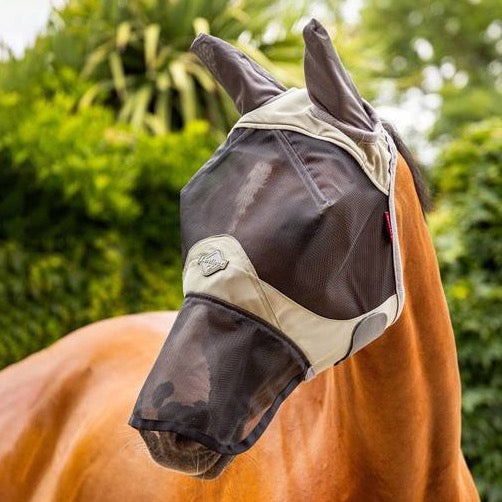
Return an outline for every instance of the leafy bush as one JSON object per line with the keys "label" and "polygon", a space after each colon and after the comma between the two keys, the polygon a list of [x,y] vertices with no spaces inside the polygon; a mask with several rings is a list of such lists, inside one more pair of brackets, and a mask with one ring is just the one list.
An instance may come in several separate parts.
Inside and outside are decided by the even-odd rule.
{"label": "leafy bush", "polygon": [[[303,48],[298,31],[292,30],[298,18],[305,14],[305,0],[287,4],[284,0],[242,0],[238,2],[231,0],[215,0],[211,1],[179,0],[173,3],[162,0],[131,0],[124,2],[113,0],[105,3],[94,0],[71,0],[60,13],[63,29],[55,28],[56,38],[67,38],[77,31],[88,41],[85,64],[80,67],[83,76],[92,78],[96,82],[82,97],[81,106],[104,98],[109,105],[120,108],[119,119],[131,123],[135,128],[146,127],[157,135],[175,129],[195,118],[206,118],[216,127],[226,130],[237,116],[225,94],[221,93],[209,73],[200,64],[197,57],[188,49],[195,36],[202,32],[212,34],[233,42],[291,85],[300,83],[297,61],[301,58]],[[275,25],[277,34],[272,42],[269,31],[268,42],[263,40],[272,21]]]}
{"label": "leafy bush", "polygon": [[446,148],[434,173],[434,182],[438,195],[437,209],[430,218],[442,271],[442,275],[457,340],[463,387],[463,450],[475,476],[477,485],[485,500],[502,501],[502,246],[502,119],[491,119],[468,127],[463,134]]}
{"label": "leafy bush", "polygon": [[0,90],[17,91],[29,96],[43,94],[48,98],[55,87],[69,83],[67,77],[78,74],[80,78],[70,78],[72,85],[65,85],[65,93],[78,98],[79,107],[84,108],[90,104],[103,103],[114,110],[119,121],[130,123],[136,129],[147,129],[156,135],[179,129],[192,120],[203,119],[224,134],[237,118],[235,107],[189,47],[198,33],[206,32],[232,42],[288,85],[301,85],[304,76],[299,63],[303,53],[303,43],[298,29],[294,29],[298,19],[305,14],[307,2],[302,0],[292,5],[284,0],[215,0],[211,2],[184,0],[173,2],[162,0],[111,0],[104,2],[97,0],[69,0],[59,9],[53,9],[44,32],[19,60],[0,61]]}
{"label": "leafy bush", "polygon": [[216,145],[206,123],[193,122],[180,132],[156,137],[133,133],[127,128],[114,125],[113,111],[94,105],[74,114],[73,100],[64,95],[58,95],[52,100],[39,99],[28,107],[16,93],[5,93],[0,100],[0,242],[0,368],[44,347],[69,331],[95,320],[125,313],[178,308],[181,300],[178,216],[178,193],[180,188],[210,155]]}

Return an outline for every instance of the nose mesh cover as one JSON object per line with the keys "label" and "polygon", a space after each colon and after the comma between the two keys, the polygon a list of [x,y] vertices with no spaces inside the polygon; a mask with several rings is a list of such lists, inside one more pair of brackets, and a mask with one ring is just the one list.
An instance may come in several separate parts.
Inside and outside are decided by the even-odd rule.
{"label": "nose mesh cover", "polygon": [[288,339],[268,324],[217,299],[198,295],[187,295],[176,321],[138,398],[130,423],[136,428],[175,432],[189,437],[222,454],[236,454],[246,450],[259,438],[281,403],[304,378],[309,365],[301,351]]}

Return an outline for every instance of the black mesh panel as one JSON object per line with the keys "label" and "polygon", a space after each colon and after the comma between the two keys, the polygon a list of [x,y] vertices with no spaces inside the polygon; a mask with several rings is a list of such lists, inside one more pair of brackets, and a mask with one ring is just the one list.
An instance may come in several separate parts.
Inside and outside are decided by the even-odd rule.
{"label": "black mesh panel", "polygon": [[227,141],[181,192],[183,260],[191,246],[201,239],[218,234],[231,234],[240,242],[253,264],[260,278],[311,311],[328,318],[344,319],[356,317],[377,307],[395,293],[391,242],[386,232],[384,215],[388,208],[387,196],[375,187],[354,159],[339,146],[291,131],[236,129]]}
{"label": "black mesh panel", "polygon": [[281,403],[305,376],[308,364],[301,352],[286,338],[272,327],[254,317],[216,299],[190,294],[185,300],[174,325],[153,368],[144,385],[137,402],[130,423],[136,428],[176,432],[197,441],[214,450],[224,454],[235,454],[246,450],[257,440]]}

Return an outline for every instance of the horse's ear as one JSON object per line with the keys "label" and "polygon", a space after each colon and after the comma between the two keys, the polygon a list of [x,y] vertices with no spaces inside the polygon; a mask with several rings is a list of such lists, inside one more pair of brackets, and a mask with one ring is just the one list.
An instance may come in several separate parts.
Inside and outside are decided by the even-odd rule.
{"label": "horse's ear", "polygon": [[340,59],[325,28],[317,20],[313,19],[305,26],[303,31],[305,46],[305,77],[307,88],[311,101],[324,111],[338,120],[357,128],[370,131],[374,129],[372,122],[366,111],[361,98],[352,80]]}
{"label": "horse's ear", "polygon": [[284,92],[286,88],[255,62],[243,53],[221,39],[201,33],[192,43],[191,50],[196,53],[215,78],[223,87],[233,100],[240,113],[244,114],[259,107],[268,100]]}

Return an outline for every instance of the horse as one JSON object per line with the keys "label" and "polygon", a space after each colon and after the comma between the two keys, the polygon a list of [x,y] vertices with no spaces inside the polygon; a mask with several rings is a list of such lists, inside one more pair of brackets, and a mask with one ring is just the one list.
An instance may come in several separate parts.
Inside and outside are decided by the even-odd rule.
{"label": "horse", "polygon": [[[424,198],[417,167],[395,131],[386,125],[380,136],[395,146],[394,215],[381,225],[391,253],[399,253],[399,267],[391,269],[394,275],[402,274],[402,287],[407,297],[394,304],[395,316],[363,337],[356,338],[357,326],[334,358],[319,359],[299,374],[306,379],[301,383],[292,375],[293,388],[280,395],[279,404],[261,428],[262,417],[239,429],[238,441],[227,442],[200,434],[201,426],[194,418],[196,429],[156,428],[159,422],[142,413],[145,380],[159,351],[176,335],[181,316],[174,312],[143,313],[105,320],[76,330],[48,348],[6,369],[0,375],[0,427],[4,434],[0,447],[0,499],[18,501],[237,501],[473,501],[480,500],[460,447],[460,384],[454,337],[435,254],[423,211]],[[306,55],[306,78],[310,101],[318,106],[320,120],[335,118],[336,129],[349,138],[363,130],[355,145],[365,149],[373,118],[368,104],[361,100],[321,26],[314,20],[305,27]],[[285,90],[248,59],[219,42],[204,37],[195,44],[211,70],[233,98],[244,117],[270,104],[277,106]],[[229,268],[234,256],[218,248],[192,262],[213,287]],[[160,387],[162,407],[174,390],[163,383],[152,392],[153,396]],[[365,168],[338,151],[347,169],[358,170]],[[144,440],[127,423],[135,402],[138,419],[130,421],[139,430]],[[385,193],[385,171],[378,170],[378,181],[380,193]],[[303,350],[292,342],[284,350]],[[258,402],[265,408],[271,403],[261,396]],[[339,144],[329,148],[341,150],[348,144]],[[346,320],[353,314],[346,312],[338,317]],[[265,331],[276,337],[272,325]],[[186,353],[187,362],[198,358]],[[253,322],[262,322],[254,315]]]}

